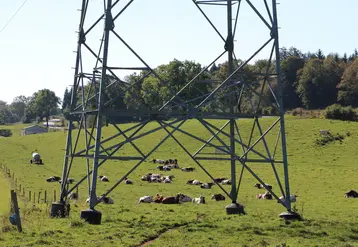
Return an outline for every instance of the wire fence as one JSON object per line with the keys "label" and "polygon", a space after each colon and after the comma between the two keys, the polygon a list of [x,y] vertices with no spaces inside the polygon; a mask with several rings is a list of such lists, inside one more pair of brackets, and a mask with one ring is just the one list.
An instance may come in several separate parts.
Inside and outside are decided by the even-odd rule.
{"label": "wire fence", "polygon": [[57,192],[56,190],[50,191],[45,190],[39,191],[30,191],[32,190],[26,188],[16,176],[14,172],[9,169],[5,164],[0,163],[0,171],[2,171],[6,177],[8,179],[9,179],[13,188],[17,193],[18,196],[23,200],[30,203],[37,204],[48,204],[54,201],[56,201],[57,197]]}

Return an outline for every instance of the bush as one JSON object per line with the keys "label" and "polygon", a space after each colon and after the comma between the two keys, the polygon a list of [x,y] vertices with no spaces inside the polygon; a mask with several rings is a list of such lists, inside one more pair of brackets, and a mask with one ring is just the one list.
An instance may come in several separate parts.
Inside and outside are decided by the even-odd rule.
{"label": "bush", "polygon": [[348,121],[356,121],[358,118],[357,112],[350,106],[344,107],[338,104],[333,104],[335,105],[328,106],[325,110],[324,116],[328,119],[332,119]]}
{"label": "bush", "polygon": [[263,115],[277,115],[279,114],[279,110],[276,108],[272,106],[268,106],[270,107],[265,107],[261,109],[262,116]]}
{"label": "bush", "polygon": [[12,131],[9,129],[0,129],[0,136],[7,137],[13,136],[12,135]]}
{"label": "bush", "polygon": [[329,134],[324,136],[319,139],[318,138],[315,142],[316,145],[323,146],[328,144],[332,142],[339,141],[341,144],[345,137],[342,135],[338,133],[335,135]]}
{"label": "bush", "polygon": [[304,112],[304,109],[302,108],[296,108],[292,111],[292,115],[295,116],[299,115],[302,116]]}
{"label": "bush", "polygon": [[[91,127],[96,126],[97,122],[97,119],[95,115],[90,115],[88,116],[87,117],[87,128],[93,128]],[[102,127],[106,125],[106,119],[104,116],[102,119]]]}

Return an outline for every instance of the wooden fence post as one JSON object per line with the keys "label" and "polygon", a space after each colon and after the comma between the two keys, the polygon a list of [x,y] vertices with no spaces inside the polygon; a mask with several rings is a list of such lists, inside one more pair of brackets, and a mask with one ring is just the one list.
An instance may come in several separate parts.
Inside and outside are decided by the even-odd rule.
{"label": "wooden fence post", "polygon": [[56,196],[56,190],[54,190],[54,200],[55,202],[57,197]]}
{"label": "wooden fence post", "polygon": [[30,190],[28,194],[29,194],[29,202],[31,202],[31,196],[32,194]]}
{"label": "wooden fence post", "polygon": [[36,193],[34,191],[33,193],[33,204],[35,204],[36,199],[35,196],[36,198]]}
{"label": "wooden fence post", "polygon": [[37,199],[38,203],[37,201],[38,205],[40,202],[40,197],[41,199],[40,195],[41,197],[41,192],[38,192],[38,201]]}
{"label": "wooden fence post", "polygon": [[16,216],[16,223],[18,231],[18,232],[22,232],[22,228],[20,216],[18,204],[16,192],[13,190],[11,190],[11,196],[12,204],[14,211],[14,212]]}
{"label": "wooden fence post", "polygon": [[47,190],[45,190],[44,193],[44,202],[47,203]]}

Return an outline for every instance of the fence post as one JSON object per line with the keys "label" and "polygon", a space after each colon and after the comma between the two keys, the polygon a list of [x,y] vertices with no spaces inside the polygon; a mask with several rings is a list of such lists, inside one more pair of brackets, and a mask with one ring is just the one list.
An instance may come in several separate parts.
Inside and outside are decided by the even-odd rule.
{"label": "fence post", "polygon": [[45,190],[44,193],[44,202],[47,203],[47,190]]}
{"label": "fence post", "polygon": [[33,204],[35,204],[36,199],[35,196],[36,198],[36,193],[34,191],[33,193]]}
{"label": "fence post", "polygon": [[32,195],[31,191],[29,191],[29,202],[31,202],[31,195]]}
{"label": "fence post", "polygon": [[56,196],[56,190],[54,190],[54,200],[55,202],[57,197]]}
{"label": "fence post", "polygon": [[18,203],[16,193],[14,190],[11,190],[11,197],[12,205],[16,216],[15,220],[16,218],[16,223],[18,231],[18,232],[22,232],[22,228],[20,216],[18,205]]}
{"label": "fence post", "polygon": [[38,192],[38,203],[39,205],[40,201],[41,192]]}

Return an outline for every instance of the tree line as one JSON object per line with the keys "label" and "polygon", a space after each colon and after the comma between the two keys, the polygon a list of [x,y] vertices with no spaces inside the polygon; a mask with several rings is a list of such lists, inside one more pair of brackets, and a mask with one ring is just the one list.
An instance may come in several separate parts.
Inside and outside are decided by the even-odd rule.
{"label": "tree line", "polygon": [[15,97],[12,103],[8,104],[4,101],[0,101],[0,124],[14,123],[18,122],[29,123],[35,121],[41,122],[44,117],[48,123],[49,116],[62,113],[60,107],[59,109],[60,98],[56,96],[55,92],[48,89],[43,89],[36,92],[31,96],[27,97],[23,95]]}
{"label": "tree line", "polygon": [[[295,47],[287,48],[280,49],[281,60],[280,64],[283,94],[283,104],[286,111],[297,108],[312,109],[322,109],[334,104],[356,107],[358,106],[358,53],[357,48],[351,55],[332,53],[325,55],[322,50],[304,53]],[[147,75],[148,71],[130,74],[124,79],[125,83],[115,83],[116,78],[109,76],[105,82],[105,86],[110,86],[104,90],[104,100],[106,107],[116,109],[148,109],[157,110],[193,78],[200,73],[197,79],[203,82],[188,87],[179,95],[184,99],[191,99],[182,104],[175,106],[180,110],[186,110],[186,107],[197,105],[220,83],[228,77],[228,63],[215,64],[206,71],[202,71],[205,66],[193,61],[180,61],[175,59],[167,64],[161,65],[154,69],[155,74]],[[62,101],[51,90],[45,89],[36,92],[31,97],[17,96],[10,105],[0,100],[0,124],[18,122],[18,121],[29,122],[41,118],[46,118],[61,111],[67,117],[71,98],[71,89],[66,89]],[[247,112],[253,102],[260,102],[259,110],[263,112],[272,111],[272,106],[274,99],[270,90],[277,91],[277,86],[274,79],[267,79],[262,76],[267,71],[271,74],[275,74],[275,61],[269,63],[269,59],[262,59],[243,67],[244,73],[232,76],[234,80],[243,80],[250,86],[250,90],[245,91],[245,97],[251,100],[245,100],[239,105],[237,110],[241,112]],[[228,96],[236,91],[228,88],[218,93],[216,100],[204,105],[203,109],[208,111],[212,110],[225,109],[230,104]],[[271,81],[271,90],[268,86],[262,91],[262,85],[265,79]],[[86,93],[93,92],[89,83],[82,88]],[[96,97],[89,101],[88,108],[93,108],[96,103]],[[79,94],[75,105],[81,104],[82,99]],[[236,68],[243,61],[235,60]],[[264,100],[261,103],[260,94]]]}

